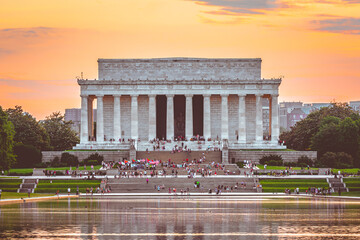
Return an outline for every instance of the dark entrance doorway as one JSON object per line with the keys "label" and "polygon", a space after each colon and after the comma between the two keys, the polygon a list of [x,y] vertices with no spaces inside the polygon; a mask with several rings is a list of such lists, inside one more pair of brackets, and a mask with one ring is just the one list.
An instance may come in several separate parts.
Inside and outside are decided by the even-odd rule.
{"label": "dark entrance doorway", "polygon": [[167,103],[167,99],[165,95],[157,95],[156,98],[156,137],[160,139],[166,139],[166,125]]}
{"label": "dark entrance doorway", "polygon": [[198,136],[203,136],[203,96],[201,95],[194,95],[193,98],[193,132],[194,136],[200,135]]}
{"label": "dark entrance doorway", "polygon": [[185,137],[185,96],[183,95],[175,95],[174,100],[174,130],[175,138],[181,137]]}

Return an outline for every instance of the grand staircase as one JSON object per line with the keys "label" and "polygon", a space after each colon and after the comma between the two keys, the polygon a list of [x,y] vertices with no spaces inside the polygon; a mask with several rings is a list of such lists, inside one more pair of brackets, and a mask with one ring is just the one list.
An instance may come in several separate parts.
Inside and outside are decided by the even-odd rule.
{"label": "grand staircase", "polygon": [[20,186],[20,187],[17,192],[20,193],[28,193],[28,189],[30,189],[30,193],[34,193],[34,189],[36,188],[37,184],[37,179],[23,179],[23,183]]}
{"label": "grand staircase", "polygon": [[[257,185],[259,184],[259,180],[256,178],[214,178],[210,177],[200,178],[176,178],[172,177],[164,178],[148,178],[144,177],[142,178],[131,178],[109,179],[105,187],[110,188],[112,193],[154,193],[158,192],[167,193],[169,192],[169,188],[176,188],[178,193],[179,193],[181,189],[185,190],[189,187],[190,193],[195,193],[208,192],[210,188],[214,192],[214,189],[220,185],[225,186],[233,187],[233,192],[257,192],[258,190]],[[200,188],[194,188],[194,183],[198,181],[200,182]],[[164,184],[164,189],[157,190],[157,186],[163,186]],[[242,182],[246,184],[247,187],[241,188],[241,184]],[[234,187],[237,183],[238,187],[236,191]],[[227,192],[226,190],[222,189],[222,192]],[[148,183],[147,184],[146,179],[149,179]]]}
{"label": "grand staircase", "polygon": [[137,159],[148,159],[146,158],[160,160],[163,162],[167,162],[170,158],[172,163],[173,162],[179,164],[183,163],[184,160],[188,159],[190,164],[192,160],[196,159],[200,159],[203,155],[205,155],[206,161],[207,163],[211,163],[213,162],[217,163],[221,163],[221,151],[194,151],[188,152],[186,151],[173,153],[170,151],[137,151],[136,156]]}
{"label": "grand staircase", "polygon": [[328,178],[327,181],[329,183],[329,187],[333,188],[335,192],[338,192],[340,188],[341,193],[342,192],[347,192],[349,191],[348,188],[347,188],[345,183],[344,183],[342,178]]}

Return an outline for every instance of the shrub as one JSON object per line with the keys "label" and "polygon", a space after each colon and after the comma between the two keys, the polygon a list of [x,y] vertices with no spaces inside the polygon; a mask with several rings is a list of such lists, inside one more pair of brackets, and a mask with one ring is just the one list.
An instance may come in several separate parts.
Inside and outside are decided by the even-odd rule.
{"label": "shrub", "polygon": [[284,163],[284,166],[289,167],[296,167],[297,165],[297,163],[295,162],[288,162]]}
{"label": "shrub", "polygon": [[17,157],[16,156],[17,161],[15,166],[19,168],[32,168],[37,164],[41,163],[42,157],[42,155],[40,151],[33,146],[31,145],[26,145],[21,143],[17,143],[14,147],[14,153],[15,153]]}
{"label": "shrub", "polygon": [[236,164],[239,168],[243,168],[244,167],[244,163],[241,161],[239,162],[236,163]]}
{"label": "shrub", "polygon": [[275,166],[282,166],[283,164],[283,160],[281,156],[280,155],[270,154],[271,155],[266,155],[264,156],[259,160],[260,164],[265,165],[265,164]]}
{"label": "shrub", "polygon": [[322,155],[323,156],[319,159],[319,163],[318,165],[325,167],[338,168],[342,169],[343,168],[351,168],[353,165],[353,157],[350,155],[346,153],[342,152],[335,153],[333,152],[326,152],[326,153]]}
{"label": "shrub", "polygon": [[76,156],[69,153],[62,153],[61,157],[60,162],[66,165],[67,166],[77,166],[79,163],[78,158]]}
{"label": "shrub", "polygon": [[[101,155],[97,153],[93,154],[90,155],[90,156],[85,159],[84,159],[83,163],[89,165],[100,165],[104,159],[105,158]],[[96,161],[96,164],[95,162],[91,163],[88,161]]]}
{"label": "shrub", "polygon": [[96,160],[88,160],[86,164],[89,165],[97,165],[98,163],[98,161]]}
{"label": "shrub", "polygon": [[59,157],[56,156],[51,162],[50,165],[52,167],[65,167],[66,165],[66,164],[61,162]]}
{"label": "shrub", "polygon": [[312,159],[309,158],[309,157],[302,155],[304,156],[299,157],[297,163],[299,167],[303,167],[301,166],[307,167],[307,166],[311,167],[313,166],[313,162]]}

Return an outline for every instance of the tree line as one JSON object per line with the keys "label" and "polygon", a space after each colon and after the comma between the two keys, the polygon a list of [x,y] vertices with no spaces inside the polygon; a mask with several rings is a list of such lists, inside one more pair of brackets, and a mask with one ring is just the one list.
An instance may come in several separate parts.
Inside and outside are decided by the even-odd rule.
{"label": "tree line", "polygon": [[303,151],[308,150],[313,150],[318,152],[317,164],[324,167],[343,168],[360,167],[360,117],[359,112],[354,111],[347,103],[332,103],[329,107],[325,107],[311,113],[304,119],[296,123],[289,131],[283,132],[280,136],[280,140],[285,142],[286,146],[291,149]]}
{"label": "tree line", "polygon": [[59,112],[54,112],[44,120],[38,121],[29,113],[24,111],[21,106],[15,106],[15,108],[9,108],[4,111],[0,105],[0,170],[8,170],[13,167],[19,167],[23,168],[30,167],[35,167],[41,163],[41,151],[61,151],[70,149],[80,141],[75,131],[71,129],[72,121],[65,121],[64,116]]}

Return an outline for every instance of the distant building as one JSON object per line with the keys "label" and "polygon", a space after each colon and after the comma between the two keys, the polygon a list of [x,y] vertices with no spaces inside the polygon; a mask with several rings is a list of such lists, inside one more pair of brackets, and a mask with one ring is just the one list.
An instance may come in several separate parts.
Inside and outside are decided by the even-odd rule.
{"label": "distant building", "polygon": [[360,114],[360,101],[350,101],[350,104],[349,104],[351,108],[355,109],[354,110],[359,112]]}
{"label": "distant building", "polygon": [[306,118],[307,114],[301,109],[299,108],[295,108],[287,115],[287,119],[288,127],[290,128],[292,127],[298,122],[305,118]]}

